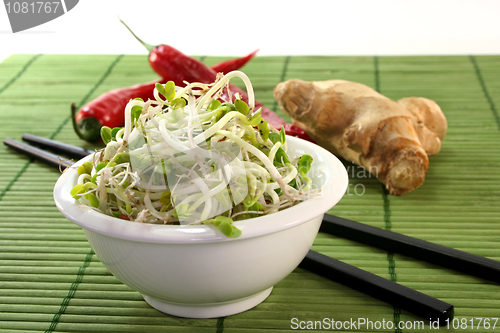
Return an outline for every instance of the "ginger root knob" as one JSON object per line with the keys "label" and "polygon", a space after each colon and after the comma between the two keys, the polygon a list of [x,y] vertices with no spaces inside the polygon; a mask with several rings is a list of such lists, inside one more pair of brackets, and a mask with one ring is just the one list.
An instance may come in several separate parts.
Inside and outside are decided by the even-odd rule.
{"label": "ginger root knob", "polygon": [[428,157],[439,153],[447,128],[446,118],[437,104],[429,99],[417,97],[404,98],[396,102],[384,96],[367,86],[359,83],[341,80],[309,82],[293,79],[277,85],[274,90],[274,96],[283,111],[291,117],[294,124],[301,127],[319,144],[338,156],[364,167],[378,178],[392,194],[403,195],[423,184],[429,164]]}

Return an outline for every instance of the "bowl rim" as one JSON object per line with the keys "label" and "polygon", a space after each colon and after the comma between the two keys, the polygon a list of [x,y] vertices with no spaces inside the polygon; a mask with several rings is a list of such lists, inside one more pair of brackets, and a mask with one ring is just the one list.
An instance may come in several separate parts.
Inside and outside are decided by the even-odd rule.
{"label": "bowl rim", "polygon": [[60,212],[71,221],[84,229],[111,237],[133,241],[153,243],[186,243],[227,242],[251,238],[273,233],[299,225],[323,214],[337,204],[344,195],[348,185],[348,177],[346,169],[340,160],[327,150],[313,143],[294,137],[287,136],[287,143],[297,149],[301,148],[312,151],[319,156],[329,172],[322,187],[322,192],[317,196],[304,201],[296,205],[275,213],[263,216],[235,222],[243,234],[237,238],[230,238],[223,235],[213,226],[199,225],[163,225],[131,222],[106,215],[95,210],[74,200],[70,193],[78,176],[77,167],[87,160],[91,159],[92,154],[80,160],[62,174],[56,182],[53,193],[55,203]]}

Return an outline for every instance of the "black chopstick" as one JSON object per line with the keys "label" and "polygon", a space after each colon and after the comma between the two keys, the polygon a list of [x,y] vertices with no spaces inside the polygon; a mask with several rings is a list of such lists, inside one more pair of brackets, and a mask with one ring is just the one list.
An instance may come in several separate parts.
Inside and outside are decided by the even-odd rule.
{"label": "black chopstick", "polygon": [[75,146],[49,139],[25,133],[21,136],[23,140],[29,143],[37,146],[46,148],[55,152],[68,155],[77,159],[78,160],[87,156],[95,151]]}
{"label": "black chopstick", "polygon": [[454,309],[453,305],[414,290],[376,275],[314,251],[310,250],[299,266],[300,267],[364,293],[434,322],[438,322],[439,325],[445,325],[447,320],[453,319]]}
{"label": "black chopstick", "polygon": [[408,236],[394,232],[374,227],[350,220],[338,217],[333,215],[325,214],[323,220],[320,231],[376,247],[382,249],[398,253],[445,267],[450,268],[471,275],[499,283],[500,281],[500,262],[480,256],[441,245]]}
{"label": "black chopstick", "polygon": [[73,161],[62,158],[56,155],[51,153],[9,138],[5,138],[3,141],[5,145],[9,146],[15,150],[35,159],[46,163],[51,166],[56,167],[66,168],[72,165]]}

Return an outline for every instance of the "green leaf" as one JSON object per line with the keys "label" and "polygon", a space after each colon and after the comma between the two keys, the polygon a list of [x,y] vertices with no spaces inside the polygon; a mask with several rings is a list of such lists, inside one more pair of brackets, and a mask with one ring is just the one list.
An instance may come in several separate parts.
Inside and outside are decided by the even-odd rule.
{"label": "green leaf", "polygon": [[99,201],[94,193],[89,193],[85,195],[85,197],[90,203],[92,207],[97,208],[99,207]]}
{"label": "green leaf", "polygon": [[85,193],[84,186],[83,184],[78,184],[74,186],[70,192],[73,198],[78,199],[79,199],[80,195],[80,194]]}
{"label": "green leaf", "polygon": [[281,166],[291,163],[288,156],[284,150],[284,149],[280,147],[277,151],[274,160],[274,165]]}
{"label": "green leaf", "polygon": [[86,192],[90,190],[90,189],[94,189],[97,188],[97,185],[91,182],[88,182],[84,184],[84,191]]}
{"label": "green leaf", "polygon": [[232,229],[233,227],[232,234],[229,236],[232,238],[238,238],[242,234],[241,230],[236,227],[233,224]]}
{"label": "green leaf", "polygon": [[172,108],[176,109],[179,108],[183,108],[185,107],[187,103],[185,99],[183,98],[176,98],[172,100]]}
{"label": "green leaf", "polygon": [[137,106],[133,106],[131,110],[131,115],[132,123],[139,118],[142,112],[143,108],[144,107],[140,106],[136,105]]}
{"label": "green leaf", "polygon": [[261,115],[262,108],[259,108],[252,116],[250,119],[250,124],[252,127],[256,127],[261,121],[262,120]]}
{"label": "green leaf", "polygon": [[222,103],[218,100],[213,100],[209,107],[210,110],[216,110],[221,104]]}
{"label": "green leaf", "polygon": [[163,192],[159,200],[162,205],[167,206],[165,205],[170,205],[171,201],[171,192],[169,191],[165,191],[167,192]]}
{"label": "green leaf", "polygon": [[107,127],[108,126],[105,126],[101,127],[101,132],[100,130],[101,137],[105,145],[112,141],[111,128]]}
{"label": "green leaf", "polygon": [[86,175],[87,174],[91,174],[93,167],[93,166],[92,162],[88,161],[86,162],[85,162],[81,165],[84,167]]}
{"label": "green leaf", "polygon": [[174,217],[178,218],[179,220],[182,219],[189,217],[191,214],[188,212],[189,206],[188,204],[181,204],[177,206],[176,207],[174,213]]}
{"label": "green leaf", "polygon": [[116,142],[116,134],[123,128],[119,127],[114,127],[111,132],[112,140],[115,140]]}
{"label": "green leaf", "polygon": [[223,216],[221,215],[216,217],[213,219],[217,221],[226,222],[232,224],[233,222],[233,220],[229,217]]}
{"label": "green leaf", "polygon": [[78,175],[86,174],[87,172],[86,173],[86,168],[82,165],[78,167],[77,171]]}
{"label": "green leaf", "polygon": [[162,84],[157,82],[155,85],[155,87],[158,92],[159,93],[165,97],[166,97],[165,94],[165,88]]}
{"label": "green leaf", "polygon": [[175,96],[175,83],[172,81],[168,81],[165,85],[164,89],[163,94],[167,100],[172,101],[174,100]]}
{"label": "green leaf", "polygon": [[96,172],[98,172],[107,165],[107,162],[103,162],[99,163],[96,167]]}
{"label": "green leaf", "polygon": [[280,132],[280,140],[283,145],[285,144],[286,140],[286,133],[284,127],[285,126],[282,126]]}
{"label": "green leaf", "polygon": [[249,111],[249,107],[247,103],[240,99],[236,99],[234,104],[237,111],[241,112],[244,116],[248,115]]}
{"label": "green leaf", "polygon": [[263,140],[266,141],[269,137],[270,131],[268,123],[263,119],[262,118],[260,122],[257,126],[260,134]]}
{"label": "green leaf", "polygon": [[225,221],[223,222],[221,222],[217,227],[223,234],[229,237],[230,237],[233,232],[233,228],[231,224]]}
{"label": "green leaf", "polygon": [[132,212],[132,208],[131,204],[127,202],[125,205],[125,211],[129,214],[133,213]]}
{"label": "green leaf", "polygon": [[310,170],[313,160],[313,159],[310,155],[304,154],[299,159],[297,163],[298,171],[300,175],[305,175]]}
{"label": "green leaf", "polygon": [[115,164],[129,163],[130,161],[130,154],[126,152],[122,153],[120,153],[114,156],[113,160],[111,160],[117,163]]}
{"label": "green leaf", "polygon": [[273,132],[269,134],[269,138],[273,144],[276,144],[277,142],[281,142],[281,138],[280,134]]}

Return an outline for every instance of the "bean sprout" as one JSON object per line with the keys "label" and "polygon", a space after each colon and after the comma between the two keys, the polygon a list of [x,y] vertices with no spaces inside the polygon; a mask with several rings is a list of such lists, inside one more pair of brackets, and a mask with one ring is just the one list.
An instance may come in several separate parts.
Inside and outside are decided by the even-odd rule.
{"label": "bean sprout", "polygon": [[[260,115],[260,110],[255,110],[255,100],[251,82],[245,74],[239,71],[233,71],[209,84],[189,83],[183,88],[177,87],[171,82],[155,85],[154,100],[144,101],[140,99],[130,100],[125,109],[125,127],[112,129],[103,126],[101,135],[106,145],[100,152],[100,157],[79,167],[78,184],[72,189],[72,195],[81,202],[105,214],[141,223],[182,224],[200,224],[213,225],[228,237],[237,237],[242,233],[232,222],[272,213],[293,205],[319,193],[310,189],[313,181],[306,175],[312,163],[312,157],[304,155],[291,161],[286,151],[286,138],[283,127],[280,131],[272,127]],[[231,94],[228,83],[231,78],[241,78],[248,92],[248,104],[237,94]]]}

